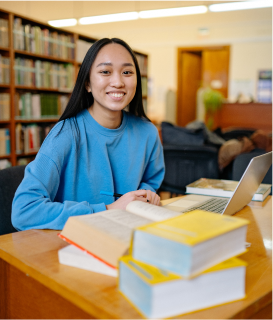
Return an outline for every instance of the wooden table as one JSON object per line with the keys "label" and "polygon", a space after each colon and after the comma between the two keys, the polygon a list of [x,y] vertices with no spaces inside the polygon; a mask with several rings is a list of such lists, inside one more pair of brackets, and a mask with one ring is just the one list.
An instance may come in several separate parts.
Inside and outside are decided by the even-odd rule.
{"label": "wooden table", "polygon": [[[59,264],[57,254],[57,250],[68,245],[57,236],[58,231],[40,230],[30,230],[6,235],[0,237],[0,318],[23,318],[27,319],[34,318],[38,319],[45,318],[123,318],[130,319],[141,318],[140,314],[122,297],[117,288],[117,279],[107,276]],[[252,202],[236,215],[250,220],[246,240],[252,244],[247,252],[240,257],[248,262],[246,277],[246,298],[240,301],[181,316],[178,318],[193,319],[199,319],[250,318],[254,319],[263,318],[272,318],[272,200],[270,196],[262,203]],[[164,204],[173,200],[164,200]]]}

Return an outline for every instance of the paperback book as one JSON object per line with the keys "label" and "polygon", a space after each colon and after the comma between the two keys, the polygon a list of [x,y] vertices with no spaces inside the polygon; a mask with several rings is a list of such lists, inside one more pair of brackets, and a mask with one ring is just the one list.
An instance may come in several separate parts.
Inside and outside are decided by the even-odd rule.
{"label": "paperback book", "polygon": [[195,210],[186,214],[160,222],[156,222],[136,228],[134,231],[130,252],[134,259],[162,268],[186,277],[191,277],[225,260],[245,252],[245,246],[247,226],[249,222],[244,219],[232,216],[223,215],[199,210]]}

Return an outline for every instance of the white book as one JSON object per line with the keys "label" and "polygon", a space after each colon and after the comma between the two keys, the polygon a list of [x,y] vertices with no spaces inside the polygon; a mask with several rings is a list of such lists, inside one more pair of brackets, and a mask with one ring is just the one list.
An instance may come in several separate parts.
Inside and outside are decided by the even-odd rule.
{"label": "white book", "polygon": [[[186,194],[196,194],[213,196],[226,197],[231,198],[238,184],[238,181],[228,180],[212,179],[202,178],[186,186]],[[272,185],[268,184],[260,184],[259,188],[253,196],[252,201],[262,201],[270,194]]]}
{"label": "white book", "polygon": [[116,268],[114,268],[101,261],[97,258],[88,253],[84,250],[80,249],[73,245],[68,245],[58,251],[58,255],[59,261],[62,264],[83,269],[94,272],[116,277],[118,273]]}

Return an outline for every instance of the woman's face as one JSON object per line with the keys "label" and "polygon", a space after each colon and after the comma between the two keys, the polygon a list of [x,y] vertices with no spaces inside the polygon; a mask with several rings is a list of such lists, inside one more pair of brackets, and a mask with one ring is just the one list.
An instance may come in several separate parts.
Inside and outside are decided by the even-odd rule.
{"label": "woman's face", "polygon": [[105,108],[112,111],[121,111],[130,103],[134,96],[136,91],[137,82],[136,69],[132,58],[129,52],[121,45],[113,43],[105,46],[99,51],[90,71],[90,81],[86,88],[88,92],[92,92],[94,99],[94,103],[92,108],[99,110],[99,108]]}

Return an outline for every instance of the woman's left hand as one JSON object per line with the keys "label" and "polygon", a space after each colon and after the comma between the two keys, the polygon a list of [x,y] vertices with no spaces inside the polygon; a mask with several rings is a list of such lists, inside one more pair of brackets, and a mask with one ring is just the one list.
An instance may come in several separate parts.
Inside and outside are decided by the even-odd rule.
{"label": "woman's left hand", "polygon": [[149,199],[149,203],[160,206],[161,205],[160,200],[160,198],[156,193],[149,190],[145,190],[147,193],[146,197],[148,201]]}

